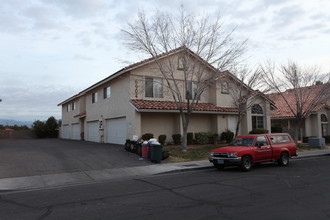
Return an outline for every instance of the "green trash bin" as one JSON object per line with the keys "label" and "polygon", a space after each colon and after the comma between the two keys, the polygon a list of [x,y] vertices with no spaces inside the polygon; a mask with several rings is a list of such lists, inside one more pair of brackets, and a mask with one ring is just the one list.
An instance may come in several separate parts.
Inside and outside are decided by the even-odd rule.
{"label": "green trash bin", "polygon": [[151,147],[150,152],[150,160],[155,163],[159,163],[161,162],[162,154],[162,145],[158,144],[151,144],[150,149]]}

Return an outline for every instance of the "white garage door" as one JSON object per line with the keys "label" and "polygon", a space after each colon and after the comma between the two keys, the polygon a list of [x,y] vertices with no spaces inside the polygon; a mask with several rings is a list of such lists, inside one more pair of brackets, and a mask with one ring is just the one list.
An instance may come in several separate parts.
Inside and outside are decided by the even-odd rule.
{"label": "white garage door", "polygon": [[61,137],[64,139],[69,139],[69,133],[70,129],[69,131],[69,125],[63,125],[61,133]]}
{"label": "white garage door", "polygon": [[106,120],[106,143],[123,144],[125,143],[126,137],[126,132],[127,134],[126,127],[126,118],[117,118],[115,119],[110,119]]}
{"label": "white garage door", "polygon": [[72,124],[72,139],[76,140],[80,140],[80,124],[78,123],[76,124]]}
{"label": "white garage door", "polygon": [[99,123],[98,121],[94,121],[92,122],[87,122],[87,141],[98,142],[99,142]]}

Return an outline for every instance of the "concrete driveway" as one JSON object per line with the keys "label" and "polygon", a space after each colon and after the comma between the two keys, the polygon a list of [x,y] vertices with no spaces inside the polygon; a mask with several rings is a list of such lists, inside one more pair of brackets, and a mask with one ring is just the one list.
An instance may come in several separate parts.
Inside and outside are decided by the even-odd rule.
{"label": "concrete driveway", "polygon": [[59,139],[35,139],[31,140],[0,140],[0,178],[5,178],[27,176],[41,175],[48,174],[67,173],[83,171],[99,170],[116,168],[140,166],[150,165],[151,163],[145,160],[140,161],[138,155],[124,151],[123,146],[117,145],[93,143],[93,142],[76,141]]}

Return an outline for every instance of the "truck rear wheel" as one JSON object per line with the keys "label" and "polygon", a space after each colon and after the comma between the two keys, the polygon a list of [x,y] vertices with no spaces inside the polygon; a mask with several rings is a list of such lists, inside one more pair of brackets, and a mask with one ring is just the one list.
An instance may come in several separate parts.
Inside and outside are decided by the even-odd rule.
{"label": "truck rear wheel", "polygon": [[289,164],[289,154],[287,152],[283,152],[283,154],[282,152],[278,161],[278,164],[281,166],[288,166]]}
{"label": "truck rear wheel", "polygon": [[244,155],[246,156],[243,156],[241,161],[241,165],[240,167],[242,171],[250,171],[252,167],[252,158],[250,156]]}

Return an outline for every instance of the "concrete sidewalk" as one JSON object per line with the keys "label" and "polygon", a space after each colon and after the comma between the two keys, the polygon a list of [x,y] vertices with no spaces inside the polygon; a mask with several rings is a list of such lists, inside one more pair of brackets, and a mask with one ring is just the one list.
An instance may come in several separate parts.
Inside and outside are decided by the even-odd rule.
{"label": "concrete sidewalk", "polygon": [[[155,164],[144,166],[130,167],[96,170],[76,172],[55,174],[42,175],[22,177],[6,178],[0,179],[0,192],[3,191],[21,190],[41,188],[80,184],[92,183],[122,179],[129,179],[144,176],[156,175],[157,174],[182,171],[200,169],[212,168],[213,166],[207,159],[202,161],[198,161],[174,163]],[[298,157],[291,158],[294,160],[300,158],[326,156],[330,154],[330,149],[323,149],[325,150],[320,150],[300,152]]]}

